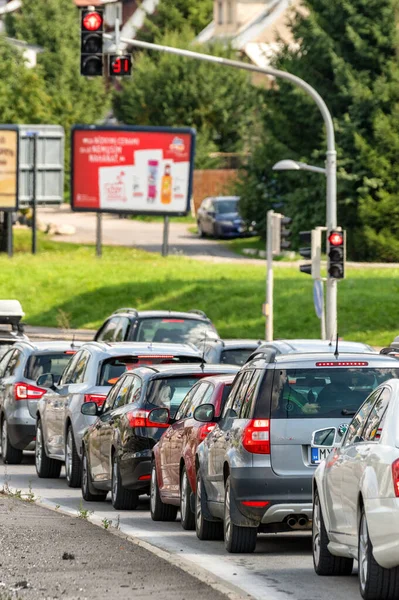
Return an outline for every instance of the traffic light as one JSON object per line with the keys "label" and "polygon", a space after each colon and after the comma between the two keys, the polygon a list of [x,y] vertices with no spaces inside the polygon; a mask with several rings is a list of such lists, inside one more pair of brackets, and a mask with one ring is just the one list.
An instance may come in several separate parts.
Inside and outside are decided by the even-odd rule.
{"label": "traffic light", "polygon": [[91,77],[102,76],[104,71],[103,58],[103,44],[104,22],[104,8],[94,8],[92,9],[83,9],[81,12],[81,64],[80,71],[82,76]]}
{"label": "traffic light", "polygon": [[308,245],[299,248],[299,252],[301,256],[307,259],[311,259],[311,263],[304,264],[299,267],[301,272],[311,275],[315,279],[320,279],[321,273],[321,242],[322,232],[320,228],[316,228],[311,231],[303,231],[299,233],[301,243]]}
{"label": "traffic light", "polygon": [[291,231],[285,226],[291,225],[292,219],[281,214],[280,219],[280,252],[287,249],[291,247],[291,242],[287,240],[291,235]]}
{"label": "traffic light", "polygon": [[132,59],[131,55],[109,55],[109,75],[115,77],[122,77],[131,75],[132,67]]}
{"label": "traffic light", "polygon": [[334,230],[329,232],[327,240],[328,240],[328,246],[327,250],[328,256],[328,277],[332,279],[343,279],[345,275],[345,244],[346,232],[339,230]]}

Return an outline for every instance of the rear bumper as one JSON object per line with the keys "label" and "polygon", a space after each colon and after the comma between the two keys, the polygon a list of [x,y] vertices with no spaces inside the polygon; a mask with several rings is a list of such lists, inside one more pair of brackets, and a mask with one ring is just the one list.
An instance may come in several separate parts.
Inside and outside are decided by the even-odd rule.
{"label": "rear bumper", "polygon": [[399,540],[397,532],[399,531],[399,498],[393,498],[365,500],[365,506],[367,522],[370,538],[373,545],[373,551],[374,557],[379,565],[385,568],[390,568],[399,566]]}
{"label": "rear bumper", "polygon": [[123,487],[128,489],[139,490],[144,493],[150,490],[151,463],[151,451],[146,451],[142,452],[132,453],[122,455],[119,463],[122,482]]}
{"label": "rear bumper", "polygon": [[[269,525],[283,523],[291,515],[301,516],[310,520],[312,515],[312,477],[278,477],[270,467],[245,467],[231,469],[230,474],[231,485],[236,507],[236,514],[242,513],[243,519],[243,524],[249,519],[258,525],[263,524]],[[250,507],[243,505],[243,501],[256,502],[269,502],[265,508]]]}
{"label": "rear bumper", "polygon": [[33,424],[17,423],[13,423],[7,422],[8,432],[10,440],[12,446],[18,449],[23,450],[27,448],[31,444],[35,441],[36,437],[36,426]]}

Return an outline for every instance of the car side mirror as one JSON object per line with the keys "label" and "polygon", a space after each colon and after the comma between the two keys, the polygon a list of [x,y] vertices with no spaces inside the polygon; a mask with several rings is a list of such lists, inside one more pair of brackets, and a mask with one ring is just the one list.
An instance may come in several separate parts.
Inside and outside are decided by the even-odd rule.
{"label": "car side mirror", "polygon": [[347,425],[341,425],[338,429],[335,427],[326,428],[314,431],[312,435],[311,442],[312,447],[318,448],[335,447],[340,446],[341,440],[347,429]]}
{"label": "car side mirror", "polygon": [[102,410],[98,406],[95,402],[90,402],[82,404],[81,408],[81,412],[83,415],[90,416],[98,416]]}
{"label": "car side mirror", "polygon": [[214,422],[215,420],[215,408],[213,404],[204,404],[197,407],[194,412],[193,416],[196,421],[205,423]]}
{"label": "car side mirror", "polygon": [[46,373],[44,374],[43,374],[38,378],[36,382],[38,386],[53,389],[56,382],[54,377],[52,373]]}
{"label": "car side mirror", "polygon": [[153,425],[157,427],[168,427],[170,419],[170,413],[168,409],[164,408],[158,408],[152,410],[148,415],[147,420],[150,426]]}

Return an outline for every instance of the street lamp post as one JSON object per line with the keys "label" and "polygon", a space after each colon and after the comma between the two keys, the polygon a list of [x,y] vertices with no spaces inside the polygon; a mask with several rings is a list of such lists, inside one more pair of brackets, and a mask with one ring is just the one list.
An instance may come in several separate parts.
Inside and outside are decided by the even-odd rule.
{"label": "street lamp post", "polygon": [[[177,48],[121,37],[120,41],[134,47],[173,54],[206,62],[259,73],[288,81],[305,91],[315,102],[322,116],[326,130],[327,147],[326,158],[327,200],[327,208],[326,225],[328,230],[336,229],[337,223],[336,182],[336,158],[334,124],[330,112],[324,100],[312,86],[302,79],[290,73],[269,67],[261,67],[225,58],[196,52],[190,50]],[[334,337],[337,311],[337,289],[335,280],[329,279],[327,283],[327,335],[330,340]],[[112,34],[104,34],[104,38],[113,39]]]}

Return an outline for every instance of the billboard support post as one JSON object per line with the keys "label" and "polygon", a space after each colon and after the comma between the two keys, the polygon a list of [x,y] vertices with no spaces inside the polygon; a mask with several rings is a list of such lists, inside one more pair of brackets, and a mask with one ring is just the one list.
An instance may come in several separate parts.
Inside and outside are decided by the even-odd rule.
{"label": "billboard support post", "polygon": [[99,212],[95,214],[97,218],[96,221],[96,256],[101,258],[102,254],[102,214],[103,213]]}
{"label": "billboard support post", "polygon": [[169,217],[164,215],[163,241],[162,250],[162,255],[163,257],[167,257],[169,248],[168,249],[169,235]]}
{"label": "billboard support post", "polygon": [[6,213],[7,219],[7,248],[8,256],[11,258],[13,255],[13,223],[12,212],[8,212]]}

